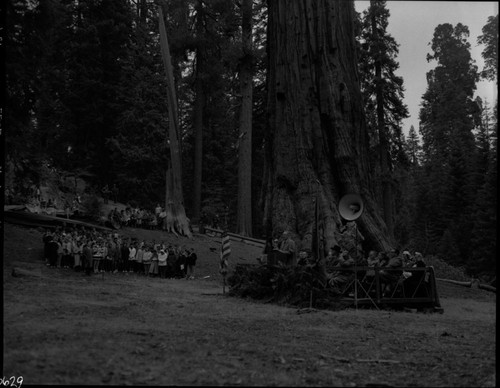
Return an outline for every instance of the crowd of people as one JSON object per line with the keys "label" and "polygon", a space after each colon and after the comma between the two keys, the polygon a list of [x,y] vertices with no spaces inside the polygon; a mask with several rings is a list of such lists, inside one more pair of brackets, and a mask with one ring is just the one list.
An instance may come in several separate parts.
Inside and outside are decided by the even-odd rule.
{"label": "crowd of people", "polygon": [[[356,266],[379,269],[379,278],[382,285],[382,293],[390,293],[402,276],[405,278],[412,276],[412,272],[404,271],[405,268],[425,267],[426,266],[421,253],[417,252],[412,256],[408,250],[401,252],[397,249],[393,249],[387,252],[377,252],[374,250],[370,250],[367,256],[360,254],[358,258],[354,258],[344,251],[336,244],[329,251],[325,259],[325,268],[329,284],[340,289],[352,281],[352,273],[345,271],[338,271],[339,268],[347,268]],[[368,271],[361,271],[359,276],[365,276]],[[368,275],[374,276],[374,272],[369,270]]]}
{"label": "crowd of people", "polygon": [[[380,281],[382,285],[382,292],[390,293],[402,276],[406,279],[414,275],[410,272],[403,269],[426,267],[423,256],[420,252],[415,252],[413,256],[408,250],[401,252],[397,249],[393,249],[387,252],[378,252],[371,249],[367,255],[360,252],[354,257],[338,245],[335,245],[329,249],[324,261],[320,263],[324,270],[324,275],[329,285],[340,290],[353,281],[353,271],[346,270],[355,266],[368,268],[368,271],[360,271],[362,276],[374,274],[369,268],[377,268]],[[295,243],[289,232],[285,230],[280,238],[268,239],[262,257],[258,258],[260,263],[275,265],[279,263],[288,266],[315,264],[317,260],[308,249],[302,249],[297,252]]]}
{"label": "crowd of people", "polygon": [[95,229],[69,229],[56,228],[55,232],[47,229],[43,236],[44,250],[44,256],[47,267],[69,269],[83,272],[87,275],[102,273],[133,273],[150,277],[169,278],[179,278],[194,279],[197,256],[194,248],[189,249],[184,246],[172,245],[162,241],[140,241],[130,238],[126,238],[116,233],[106,233],[100,232]]}
{"label": "crowd of people", "polygon": [[141,228],[153,230],[160,229],[160,230],[165,229],[165,220],[167,216],[166,209],[159,204],[152,211],[144,208],[127,206],[126,208],[119,211],[116,207],[111,210],[108,215],[108,220],[112,223],[117,224],[121,227],[128,227]]}

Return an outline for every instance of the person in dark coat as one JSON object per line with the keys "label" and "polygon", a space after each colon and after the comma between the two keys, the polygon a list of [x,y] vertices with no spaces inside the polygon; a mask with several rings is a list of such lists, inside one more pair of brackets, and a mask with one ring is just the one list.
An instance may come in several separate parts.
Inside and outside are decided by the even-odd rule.
{"label": "person in dark coat", "polygon": [[53,238],[51,233],[49,229],[46,229],[46,230],[42,238],[42,240],[44,244],[44,259],[47,265],[51,265],[50,264],[48,257],[48,244]]}
{"label": "person in dark coat", "polygon": [[385,292],[390,292],[398,281],[403,272],[402,270],[403,266],[403,261],[399,251],[400,250],[394,249],[388,253],[389,260],[387,263],[379,273],[382,286],[382,290],[385,290]]}
{"label": "person in dark coat", "polygon": [[124,241],[123,241],[121,246],[120,249],[120,259],[118,265],[118,271],[121,272],[127,272],[128,270],[127,266],[126,266],[128,261],[130,252],[128,244]]}
{"label": "person in dark coat", "polygon": [[91,243],[90,241],[85,241],[82,250],[82,256],[84,269],[87,276],[90,276],[93,268],[93,254],[92,250]]}
{"label": "person in dark coat", "polygon": [[55,240],[54,241],[53,236],[49,236],[45,239],[47,240],[46,245],[46,255],[50,267],[57,267],[58,252],[59,246]]}
{"label": "person in dark coat", "polygon": [[187,255],[186,260],[186,264],[187,270],[186,279],[194,279],[194,268],[196,264],[197,256],[194,250],[194,248],[191,248],[191,250]]}
{"label": "person in dark coat", "polygon": [[186,277],[187,273],[186,262],[186,254],[184,250],[182,250],[178,256],[177,259],[176,264],[176,268],[177,272],[176,277],[181,278]]}

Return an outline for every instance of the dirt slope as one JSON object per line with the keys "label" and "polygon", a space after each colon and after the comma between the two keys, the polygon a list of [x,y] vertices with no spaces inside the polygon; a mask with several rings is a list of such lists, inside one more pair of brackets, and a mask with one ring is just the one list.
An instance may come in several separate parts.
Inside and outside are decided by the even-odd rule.
{"label": "dirt slope", "polygon": [[[151,279],[125,274],[86,277],[69,270],[48,269],[41,261],[41,231],[20,228],[6,224],[4,246],[4,376],[23,376],[24,384],[170,385],[375,386],[495,386],[495,330],[496,296],[486,291],[469,289],[442,283],[437,284],[445,314],[427,314],[366,310],[327,311],[301,310],[222,296],[221,277],[217,274],[218,252],[211,252],[210,248],[218,248],[219,239],[198,235],[193,241],[180,237],[154,234],[155,238],[195,247],[199,253],[198,277],[211,276],[193,281]],[[236,261],[253,261],[260,249],[240,243],[233,243],[233,266]],[[149,231],[129,230],[138,237],[154,238]],[[20,276],[11,276],[14,267]]]}

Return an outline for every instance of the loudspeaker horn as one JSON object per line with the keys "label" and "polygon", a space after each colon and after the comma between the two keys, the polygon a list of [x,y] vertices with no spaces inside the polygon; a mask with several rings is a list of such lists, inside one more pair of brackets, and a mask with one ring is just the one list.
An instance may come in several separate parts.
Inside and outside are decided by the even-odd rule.
{"label": "loudspeaker horn", "polygon": [[338,206],[340,215],[347,221],[353,221],[360,217],[364,209],[364,204],[362,199],[360,195],[356,194],[345,194],[341,199]]}

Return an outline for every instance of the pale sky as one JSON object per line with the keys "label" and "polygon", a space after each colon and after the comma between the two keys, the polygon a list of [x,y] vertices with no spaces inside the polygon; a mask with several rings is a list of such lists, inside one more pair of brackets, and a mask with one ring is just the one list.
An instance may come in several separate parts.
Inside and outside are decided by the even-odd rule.
{"label": "pale sky", "polygon": [[[477,37],[482,34],[482,28],[487,22],[488,16],[494,16],[498,14],[498,2],[483,1],[404,1],[389,0],[386,5],[390,12],[387,31],[396,41],[399,45],[399,54],[396,59],[401,66],[395,74],[404,78],[405,96],[404,102],[408,107],[410,117],[403,121],[403,130],[406,136],[412,124],[418,132],[419,122],[418,117],[420,108],[421,98],[427,89],[426,72],[436,67],[436,61],[427,62],[426,55],[432,51],[430,47],[435,28],[440,24],[449,23],[456,27],[457,22],[469,27],[469,42],[471,46],[471,53],[479,72],[483,70],[484,64],[481,54],[485,46],[477,44]],[[497,87],[495,83],[482,81],[477,84],[476,95],[487,100],[491,108],[497,98]],[[363,0],[355,0],[355,5],[357,12],[363,12],[369,5],[369,1]]]}

